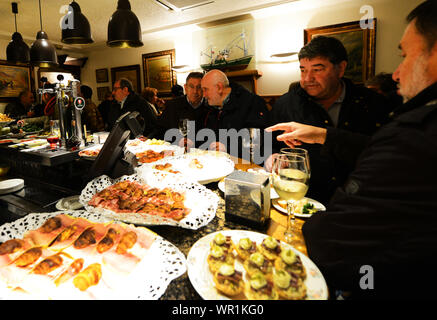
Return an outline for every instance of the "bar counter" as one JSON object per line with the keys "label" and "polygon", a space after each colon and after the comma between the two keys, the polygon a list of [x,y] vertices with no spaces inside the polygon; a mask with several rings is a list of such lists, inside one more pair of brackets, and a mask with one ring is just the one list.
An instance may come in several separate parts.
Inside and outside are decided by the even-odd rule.
{"label": "bar counter", "polygon": [[[187,257],[191,247],[200,239],[206,235],[221,230],[249,230],[267,234],[272,236],[279,240],[283,240],[283,234],[287,222],[286,215],[280,213],[272,207],[270,211],[270,219],[265,228],[261,230],[252,228],[247,226],[225,220],[225,205],[224,194],[219,190],[217,181],[205,186],[211,190],[220,197],[218,208],[214,219],[207,225],[197,230],[193,230],[170,226],[149,226],[147,227],[174,245]],[[58,186],[54,186],[46,183],[42,183],[36,179],[27,177],[25,179],[25,188],[20,191],[10,194],[4,195],[0,195],[1,224],[18,219],[31,212],[53,212],[57,211],[55,204],[59,199],[76,194],[80,194],[80,191],[76,191]],[[172,281],[169,285],[161,300],[196,300],[201,298],[193,287],[186,272],[182,276]],[[295,248],[305,254],[307,254],[305,244],[300,230],[304,221],[300,219],[296,218],[296,238],[292,244]],[[245,171],[249,168],[257,167],[258,166],[246,163],[241,163],[234,160],[236,169]],[[9,215],[5,216],[5,211],[9,211]]]}

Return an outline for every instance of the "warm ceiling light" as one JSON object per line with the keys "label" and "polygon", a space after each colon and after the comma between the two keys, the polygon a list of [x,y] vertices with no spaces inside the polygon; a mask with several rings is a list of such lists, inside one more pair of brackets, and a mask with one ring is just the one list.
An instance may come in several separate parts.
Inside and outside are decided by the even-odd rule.
{"label": "warm ceiling light", "polygon": [[50,67],[58,65],[57,58],[56,50],[54,46],[48,41],[48,36],[43,30],[42,23],[41,4],[40,0],[39,1],[40,22],[41,30],[37,33],[36,40],[32,45],[30,49],[30,60],[32,64],[41,67]]}
{"label": "warm ceiling light", "polygon": [[94,42],[91,36],[90,25],[86,17],[82,13],[79,4],[74,1],[69,4],[68,13],[64,16],[62,26],[62,42],[69,44],[88,44]]}
{"label": "warm ceiling light", "polygon": [[13,33],[11,42],[8,45],[6,51],[7,56],[7,60],[13,62],[25,62],[25,63],[29,62],[30,58],[29,48],[27,44],[23,40],[22,36],[17,30],[17,22],[16,15],[18,12],[18,5],[16,2],[12,2],[12,11],[15,17],[15,33]]}
{"label": "warm ceiling light", "polygon": [[117,10],[112,15],[108,24],[108,36],[107,45],[110,47],[118,47],[120,48],[137,47],[143,46],[142,37],[141,27],[139,21],[137,17],[131,10],[130,4],[128,0],[118,0]]}
{"label": "warm ceiling light", "polygon": [[297,54],[297,52],[287,52],[285,53],[281,53],[273,54],[269,57],[274,58],[284,58],[292,56]]}

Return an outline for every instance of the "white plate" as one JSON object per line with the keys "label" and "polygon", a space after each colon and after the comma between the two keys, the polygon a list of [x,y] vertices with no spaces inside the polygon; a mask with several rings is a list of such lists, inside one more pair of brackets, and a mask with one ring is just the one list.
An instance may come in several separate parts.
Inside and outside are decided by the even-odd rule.
{"label": "white plate", "polygon": [[[141,171],[146,167],[153,167],[158,164],[170,163],[172,166],[172,170],[178,171],[183,175],[190,179],[198,182],[201,184],[206,184],[218,181],[220,180],[234,171],[234,162],[229,157],[206,153],[202,154],[193,153],[189,153],[178,156],[168,157],[149,164],[146,164],[138,168],[137,171]],[[190,165],[194,159],[198,160],[202,166],[201,168],[195,168]]]}
{"label": "white plate", "polygon": [[79,195],[77,195],[73,196],[64,198],[61,199],[57,202],[55,207],[59,210],[77,210],[83,208],[83,206],[79,201]]}
{"label": "white plate", "polygon": [[[142,225],[172,225],[195,230],[208,224],[215,217],[220,198],[210,190],[194,181],[185,179],[185,176],[173,174],[164,171],[152,170],[143,170],[133,175],[123,176],[115,180],[103,175],[92,180],[82,191],[80,197],[80,201],[84,206],[87,211],[99,214],[109,219],[117,220]],[[97,207],[90,206],[88,203],[96,193],[116,183],[125,180],[134,181],[160,189],[169,188],[175,191],[185,193],[185,199],[184,205],[191,210],[189,214],[179,221],[155,215],[135,213],[116,213],[111,210]]]}
{"label": "white plate", "polygon": [[[179,277],[186,272],[186,260],[184,255],[179,249],[159,235],[155,234],[155,241],[149,249],[148,256],[140,262],[132,275],[128,279],[132,284],[128,290],[123,289],[109,296],[108,300],[140,299],[149,300],[157,300],[164,294],[170,282]],[[93,222],[105,223],[110,221],[101,218],[100,216],[81,210],[76,211],[70,211],[46,213],[32,213],[10,223],[3,224],[0,228],[0,243],[13,238],[19,239],[23,237],[26,232],[37,229],[49,218],[57,215],[61,213],[76,217],[84,218]],[[0,299],[23,299],[23,295],[13,296],[10,290],[3,290],[0,283]],[[73,299],[66,297],[61,297],[58,299]]]}
{"label": "white plate", "polygon": [[[313,204],[315,209],[316,209],[319,211],[326,211],[326,207],[321,203],[313,199],[305,197],[304,199],[307,199],[309,203]],[[278,199],[274,199],[273,201],[272,199],[272,204],[276,210],[277,210],[283,213],[287,214],[287,210],[288,209],[284,208],[278,204]],[[312,214],[295,213],[294,215],[297,217],[307,218],[312,216]]]}
{"label": "white plate", "polygon": [[[279,196],[276,192],[272,186],[271,189],[270,195],[271,199],[275,199],[279,198]],[[219,190],[221,190],[224,194],[225,192],[225,184],[224,180],[223,180],[219,182],[218,185]]]}
{"label": "white plate", "polygon": [[[231,236],[234,243],[238,243],[241,238],[247,237],[259,244],[268,236],[257,232],[238,230],[224,230],[209,234],[200,239],[193,245],[188,254],[187,260],[188,276],[194,288],[203,299],[208,300],[229,300],[230,298],[218,292],[215,288],[213,280],[213,276],[209,269],[207,261],[207,257],[210,251],[210,244],[217,233],[221,233],[225,236]],[[322,274],[315,264],[306,256],[286,243],[281,242],[281,246],[291,248],[295,253],[299,255],[307,272],[307,276],[305,283],[307,290],[307,300],[326,300],[328,297],[328,289],[326,283]],[[245,270],[240,262],[237,258],[235,261],[235,269],[243,273],[243,279],[246,279],[245,274]]]}
{"label": "white plate", "polygon": [[98,144],[88,148],[86,148],[80,151],[78,154],[81,157],[91,159],[96,159],[98,155],[98,154],[95,156],[88,155],[84,152],[88,151],[92,151],[101,150],[103,146],[102,144]]}
{"label": "white plate", "polygon": [[5,194],[15,192],[23,188],[24,186],[24,180],[22,179],[9,179],[0,182],[0,194]]}

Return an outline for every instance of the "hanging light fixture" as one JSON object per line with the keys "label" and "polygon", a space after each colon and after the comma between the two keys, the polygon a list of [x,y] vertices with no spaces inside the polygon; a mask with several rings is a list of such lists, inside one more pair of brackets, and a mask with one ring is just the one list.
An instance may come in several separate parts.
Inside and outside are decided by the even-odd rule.
{"label": "hanging light fixture", "polygon": [[13,33],[11,42],[8,45],[6,50],[7,56],[7,61],[14,62],[23,62],[27,63],[30,59],[29,49],[28,45],[24,42],[21,34],[17,30],[17,21],[16,14],[18,14],[18,5],[16,2],[12,2],[12,11],[15,17],[15,32]]}
{"label": "hanging light fixture", "polygon": [[30,59],[32,64],[41,67],[50,67],[58,65],[57,60],[57,56],[55,47],[48,41],[48,36],[43,30],[42,22],[41,5],[41,1],[39,0],[40,23],[41,29],[37,34],[36,40],[32,45],[30,49]]}
{"label": "hanging light fixture", "polygon": [[108,36],[107,45],[110,47],[118,47],[122,48],[137,47],[143,46],[141,28],[139,21],[137,17],[131,10],[130,4],[128,0],[118,0],[117,9],[112,15],[108,24]]}
{"label": "hanging light fixture", "polygon": [[91,36],[90,25],[87,19],[83,13],[82,15],[81,9],[78,3],[74,1],[69,5],[68,13],[64,17],[62,21],[62,42],[69,44],[88,44],[94,42]]}

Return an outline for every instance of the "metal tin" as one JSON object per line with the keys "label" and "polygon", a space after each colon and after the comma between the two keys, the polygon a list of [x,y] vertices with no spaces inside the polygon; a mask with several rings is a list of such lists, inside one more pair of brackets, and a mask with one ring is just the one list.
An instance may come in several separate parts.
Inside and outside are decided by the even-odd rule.
{"label": "metal tin", "polygon": [[226,220],[232,221],[258,228],[264,228],[266,225],[270,216],[270,182],[268,176],[242,171],[235,171],[224,179],[225,187],[225,208],[226,206],[225,216]]}

